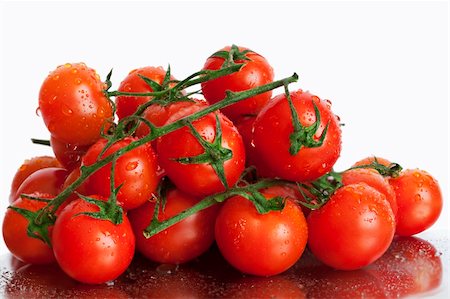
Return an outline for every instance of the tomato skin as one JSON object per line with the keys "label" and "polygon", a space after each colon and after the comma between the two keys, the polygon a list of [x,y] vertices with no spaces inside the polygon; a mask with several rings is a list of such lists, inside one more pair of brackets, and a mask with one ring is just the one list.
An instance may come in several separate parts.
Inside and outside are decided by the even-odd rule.
{"label": "tomato skin", "polygon": [[47,167],[36,171],[26,178],[19,187],[14,197],[13,201],[19,198],[20,194],[30,194],[36,192],[44,193],[55,196],[59,194],[62,190],[62,187],[69,173],[66,169],[58,167]]}
{"label": "tomato skin", "polygon": [[357,168],[345,171],[342,175],[342,184],[347,185],[363,182],[370,186],[374,188],[381,193],[385,195],[386,199],[389,203],[395,217],[397,216],[398,208],[395,193],[393,187],[389,183],[388,179],[385,178],[374,169],[362,168]]}
{"label": "tomato skin", "polygon": [[[135,238],[127,216],[123,214],[123,222],[117,226],[107,220],[99,220],[86,215],[79,215],[80,213],[89,212],[99,212],[98,207],[81,199],[77,199],[65,207],[60,214],[55,223],[53,230],[53,248],[56,259],[58,263],[65,273],[71,277],[81,282],[91,284],[100,284],[115,279],[125,271],[131,262],[134,254],[135,244]],[[91,197],[99,199],[96,195]]]}
{"label": "tomato skin", "polygon": [[[213,104],[225,98],[227,90],[235,92],[239,92],[267,84],[273,81],[274,75],[272,68],[264,57],[250,50],[245,56],[251,60],[236,60],[235,63],[243,63],[244,65],[238,72],[216,79],[202,83],[201,86],[203,94],[207,101]],[[270,99],[272,92],[271,91],[258,95],[252,97],[225,108],[220,110],[233,121],[240,116],[250,114],[257,114]],[[223,58],[210,56],[206,61],[202,70],[217,70],[221,68],[224,61]],[[221,49],[228,51],[232,48],[228,46]],[[243,47],[239,47],[240,52],[247,49]]]}
{"label": "tomato skin", "polygon": [[396,178],[390,178],[390,184],[392,185],[396,195],[398,207],[398,212],[396,234],[403,236],[410,236],[421,232],[433,225],[438,218],[442,210],[443,201],[441,191],[438,183],[428,172],[418,169],[409,169],[404,171]]}
{"label": "tomato skin", "polygon": [[81,159],[83,155],[84,155],[91,145],[92,144],[84,145],[80,145],[67,143],[62,141],[58,139],[51,135],[50,142],[51,146],[56,158],[61,164],[67,170],[71,171],[81,165]]}
{"label": "tomato skin", "polygon": [[102,128],[106,129],[109,127],[108,120],[112,119],[112,109],[109,101],[103,92],[105,87],[95,70],[88,67],[83,63],[77,63],[71,64],[67,63],[58,67],[53,71],[49,75],[42,84],[39,95],[39,107],[44,121],[52,136],[60,140],[72,144],[85,145],[94,143],[100,136]]}
{"label": "tomato skin", "polygon": [[273,173],[270,175],[293,181],[308,181],[316,179],[330,171],[340,154],[341,148],[341,132],[338,119],[331,111],[329,102],[323,101],[310,93],[299,90],[290,94],[291,98],[298,115],[300,123],[304,126],[311,126],[316,120],[313,102],[317,105],[321,118],[320,125],[315,135],[316,141],[320,138],[328,122],[329,124],[328,130],[322,145],[318,147],[302,147],[297,154],[291,155],[289,151],[290,145],[290,136],[294,129],[290,109],[285,94],[278,95],[269,102],[258,115],[254,123],[253,140],[256,151],[260,160],[264,162],[267,168]]}
{"label": "tomato skin", "polygon": [[9,200],[11,204],[16,198],[15,198],[17,190],[25,179],[33,173],[38,170],[43,168],[54,167],[62,167],[58,160],[54,157],[46,156],[38,156],[24,161],[22,165],[19,167],[14,176],[11,185],[10,196]]}
{"label": "tomato skin", "polygon": [[[212,166],[206,163],[198,164],[183,164],[175,159],[186,157],[192,157],[204,153],[204,149],[193,135],[188,127],[184,127],[159,138],[157,144],[157,153],[159,164],[165,171],[170,180],[181,190],[187,193],[195,196],[202,197],[226,190]],[[224,174],[229,186],[235,185],[245,167],[245,148],[240,134],[228,118],[219,113],[219,119],[222,130],[222,147],[232,150],[232,158],[224,162]],[[212,143],[216,137],[216,113],[211,113],[193,122],[193,126],[198,132],[207,142]]]}
{"label": "tomato skin", "polygon": [[[115,186],[116,188],[123,183],[117,195],[117,201],[123,208],[127,210],[135,208],[141,205],[151,198],[156,189],[160,179],[155,155],[149,143],[145,144],[126,153],[117,159],[115,171]],[[87,193],[92,194],[96,194],[107,198],[110,194],[110,183],[111,163],[108,163],[90,176],[83,184]],[[91,147],[82,159],[82,165],[87,166],[91,165],[95,163],[99,155],[107,143],[107,139],[101,139]],[[138,139],[133,137],[127,137],[115,143],[106,151],[103,157],[105,157],[128,145]]]}
{"label": "tomato skin", "polygon": [[309,231],[308,245],[313,254],[325,264],[339,270],[353,270],[361,268],[377,260],[388,248],[393,238],[395,230],[395,219],[391,208],[384,195],[373,188],[364,183],[358,183],[341,187],[332,195],[327,203],[319,209],[311,211],[307,219]]}
{"label": "tomato skin", "polygon": [[[11,209],[7,209],[3,222],[2,230],[3,232],[3,238],[7,247],[14,256],[25,263],[40,264],[47,264],[55,262],[55,258],[51,247],[50,247],[41,240],[27,236],[27,229],[29,222],[26,218],[17,212]],[[37,211],[46,206],[47,202],[34,200],[21,197],[14,202],[12,206],[32,211]],[[36,192],[29,195],[49,199],[54,197],[52,195]]]}
{"label": "tomato skin", "polygon": [[[147,239],[143,236],[143,231],[150,223],[153,216],[156,204],[153,202],[147,202],[142,206],[129,212],[129,218],[136,236],[136,247],[139,252],[149,259],[161,263],[178,264],[187,262],[201,255],[211,246],[214,241],[214,225],[218,210],[218,206],[212,206],[193,215],[159,233]],[[164,210],[160,207],[158,218],[159,222],[165,220],[174,216],[198,203],[199,199],[176,189],[173,189],[167,192],[167,199]]]}
{"label": "tomato skin", "polygon": [[[259,214],[251,201],[239,196],[235,196],[227,200],[223,205],[216,220],[215,231],[216,241],[220,251],[226,260],[233,266],[244,273],[260,276],[269,276],[278,274],[290,268],[301,256],[306,245],[308,231],[305,218],[300,208],[288,198],[283,211],[272,211],[266,214]],[[270,198],[274,195],[267,195],[263,193],[266,198]]]}
{"label": "tomato skin", "polygon": [[[166,71],[161,67],[146,66],[141,68],[135,69],[129,72],[129,73],[119,85],[118,91],[125,92],[138,92],[142,93],[147,92],[152,92],[153,90],[143,79],[138,76],[139,75],[149,78],[159,84],[162,84],[166,75]],[[116,103],[116,110],[119,120],[136,112],[139,106],[149,101],[153,98],[149,96],[145,97],[137,96],[117,96],[115,101]]]}

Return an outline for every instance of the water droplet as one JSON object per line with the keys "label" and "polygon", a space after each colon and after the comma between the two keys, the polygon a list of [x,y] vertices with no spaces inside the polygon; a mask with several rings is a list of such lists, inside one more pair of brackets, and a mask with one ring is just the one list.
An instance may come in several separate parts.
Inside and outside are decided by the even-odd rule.
{"label": "water droplet", "polygon": [[78,85],[82,83],[82,80],[80,78],[76,78],[75,80],[75,84],[79,84]]}
{"label": "water droplet", "polygon": [[78,73],[78,69],[74,68],[70,71],[75,74]]}
{"label": "water droplet", "polygon": [[53,80],[58,80],[59,79],[59,75],[55,75],[54,77],[53,75]]}
{"label": "water droplet", "polygon": [[64,67],[69,68],[73,67],[72,66],[72,64],[68,63],[64,64]]}
{"label": "water droplet", "polygon": [[178,269],[178,265],[168,264],[160,264],[156,269],[157,272],[163,274],[171,274],[177,271]]}
{"label": "water droplet", "polygon": [[126,166],[126,170],[130,171],[136,169],[137,165],[138,167],[138,162],[136,161],[132,161],[134,162],[129,162]]}
{"label": "water droplet", "polygon": [[36,115],[39,117],[41,117],[41,111],[40,107],[37,107],[35,111]]}
{"label": "water droplet", "polygon": [[29,167],[25,164],[24,164],[20,166],[19,171],[24,171]]}
{"label": "water droplet", "polygon": [[112,287],[112,285],[113,287],[115,283],[114,282],[114,281],[107,281],[105,284],[108,286]]}
{"label": "water droplet", "polygon": [[58,97],[57,96],[53,96],[50,100],[49,102],[50,104],[56,101]]}
{"label": "water droplet", "polygon": [[64,115],[69,116],[71,116],[73,112],[71,108],[69,106],[65,105],[62,106],[62,111]]}

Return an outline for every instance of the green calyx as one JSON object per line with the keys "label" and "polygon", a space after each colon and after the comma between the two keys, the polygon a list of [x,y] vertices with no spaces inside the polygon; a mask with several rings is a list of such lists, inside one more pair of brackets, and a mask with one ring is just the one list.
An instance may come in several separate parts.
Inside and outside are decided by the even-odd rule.
{"label": "green calyx", "polygon": [[239,50],[238,46],[237,46],[233,44],[230,50],[228,51],[224,50],[218,51],[211,55],[211,57],[216,57],[224,59],[224,61],[221,67],[221,68],[225,68],[236,64],[236,61],[251,61],[251,59],[246,56],[246,54],[254,51],[252,51],[248,49],[241,51]]}
{"label": "green calyx", "polygon": [[312,125],[308,126],[303,126],[299,120],[298,115],[289,92],[287,85],[285,85],[285,91],[286,97],[288,101],[291,113],[292,118],[292,122],[294,129],[290,136],[290,146],[289,151],[291,155],[295,155],[299,152],[302,147],[311,148],[318,147],[322,146],[328,130],[329,122],[328,122],[323,131],[320,137],[316,140],[315,136],[320,126],[321,121],[321,117],[320,112],[315,102],[312,102],[314,108],[316,121]]}
{"label": "green calyx", "polygon": [[398,177],[403,168],[402,166],[397,163],[392,163],[387,166],[380,163],[378,161],[376,157],[374,157],[374,160],[369,164],[354,166],[347,170],[362,168],[374,169],[378,172],[383,176],[386,177],[390,177],[394,178]]}

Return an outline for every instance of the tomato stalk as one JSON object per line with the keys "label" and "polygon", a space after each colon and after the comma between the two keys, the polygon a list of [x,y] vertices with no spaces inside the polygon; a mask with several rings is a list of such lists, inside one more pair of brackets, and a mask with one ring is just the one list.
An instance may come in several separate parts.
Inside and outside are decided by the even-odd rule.
{"label": "tomato stalk", "polygon": [[[294,73],[293,75],[258,87],[240,92],[232,92],[228,91],[225,98],[221,101],[207,107],[201,110],[174,122],[158,128],[149,122],[147,123],[151,128],[150,133],[142,138],[132,142],[128,145],[109,155],[101,158],[94,164],[80,167],[80,177],[68,186],[59,194],[46,206],[38,212],[33,224],[39,226],[41,225],[47,227],[54,223],[55,219],[55,212],[76,189],[92,174],[99,169],[121,156],[127,152],[155,139],[174,131],[210,113],[251,97],[297,81],[299,76]],[[171,90],[183,87],[185,88],[199,83],[217,78],[239,70],[240,65],[235,65],[228,68],[221,69],[216,71],[200,71],[179,82],[176,86],[159,92],[143,93],[112,92],[104,91],[109,96],[125,95],[138,96],[162,96],[170,94]],[[109,140],[111,144],[120,139],[113,138]],[[145,104],[139,110],[143,111]],[[153,104],[151,100],[147,105]],[[44,240],[46,236],[41,236]],[[122,136],[122,133],[117,136]],[[36,231],[37,234],[41,233]]]}

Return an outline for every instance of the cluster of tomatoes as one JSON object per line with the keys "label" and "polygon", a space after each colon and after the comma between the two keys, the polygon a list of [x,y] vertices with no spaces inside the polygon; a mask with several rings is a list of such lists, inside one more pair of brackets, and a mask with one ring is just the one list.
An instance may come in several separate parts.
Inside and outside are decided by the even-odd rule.
{"label": "cluster of tomatoes", "polygon": [[[161,67],[144,67],[131,71],[116,91],[110,92],[111,81],[102,82],[94,70],[82,63],[60,65],[43,82],[39,95],[39,109],[50,135],[50,144],[56,157],[37,157],[26,161],[17,171],[12,183],[9,208],[2,223],[4,240],[12,254],[26,263],[46,264],[56,261],[69,276],[84,283],[98,284],[115,279],[127,269],[136,251],[154,262],[173,264],[185,263],[200,256],[215,242],[223,256],[231,265],[245,273],[263,276],[275,275],[288,269],[300,258],[307,244],[312,253],[325,264],[337,269],[357,269],[372,263],[386,252],[395,235],[413,235],[430,227],[437,219],[442,208],[442,198],[437,181],[426,172],[418,169],[401,171],[399,165],[380,158],[366,158],[340,174],[332,169],[341,151],[341,131],[339,119],[332,111],[330,102],[302,90],[289,91],[289,80],[274,81],[273,69],[264,57],[246,48],[233,46],[223,48],[208,57],[201,72],[180,81]],[[274,87],[285,87],[279,95],[272,97]],[[187,88],[200,83],[201,94]],[[167,220],[178,218],[173,225],[164,226]]]}

